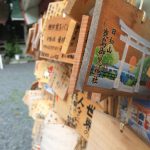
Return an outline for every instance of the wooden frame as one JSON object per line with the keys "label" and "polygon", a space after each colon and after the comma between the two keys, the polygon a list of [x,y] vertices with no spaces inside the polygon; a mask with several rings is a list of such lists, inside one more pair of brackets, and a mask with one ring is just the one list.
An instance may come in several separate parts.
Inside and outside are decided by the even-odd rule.
{"label": "wooden frame", "polygon": [[91,19],[89,16],[84,16],[83,15],[82,20],[80,31],[78,42],[75,55],[72,71],[72,72],[70,80],[70,84],[68,92],[71,93],[73,93],[75,91],[77,80],[79,73],[79,72],[81,65],[82,60],[84,51],[85,50],[86,40],[88,36],[88,32],[90,27]]}
{"label": "wooden frame", "polygon": [[[148,21],[147,21],[143,24],[141,24],[142,17],[143,13],[139,10],[133,6],[122,0],[118,1],[117,0],[113,1],[109,0],[97,0],[96,3],[93,16],[92,23],[87,43],[84,57],[80,71],[77,87],[78,90],[83,90],[95,92],[104,93],[123,95],[134,95],[138,94],[144,96],[147,94],[149,98],[149,93],[147,92],[143,93],[137,92],[139,91],[135,89],[132,93],[130,90],[126,90],[119,88],[115,86],[110,87],[106,86],[107,82],[103,83],[98,81],[98,83],[90,83],[93,81],[88,78],[90,77],[92,68],[94,58],[95,60],[96,48],[97,48],[101,50],[101,46],[102,47],[100,43],[104,43],[105,38],[107,39],[105,40],[109,40],[113,43],[109,43],[112,45],[119,51],[124,49],[125,45],[122,41],[123,41],[122,37],[121,35],[125,36],[124,31],[128,35],[132,33],[132,38],[134,38],[134,42],[137,41],[141,42],[142,47],[136,47],[131,44],[128,44],[131,46],[135,48],[129,48],[132,53],[128,53],[130,57],[134,54],[139,58],[143,59],[141,54],[140,57],[138,51],[141,48],[144,50],[146,47],[146,53],[148,53],[149,55],[150,47],[149,41],[150,39],[148,36],[150,34],[147,27],[150,22]],[[100,73],[97,68],[93,70],[97,73],[93,76],[97,79],[98,77],[98,73]],[[109,35],[107,32],[108,37],[103,37],[105,34],[104,30],[108,29]],[[128,34],[124,29],[124,25],[128,27],[127,30],[132,32]],[[103,59],[103,55],[98,58],[98,63]],[[113,50],[109,47],[106,47],[107,45],[102,49]],[[121,57],[123,58],[121,53],[119,53],[119,61]],[[121,23],[120,19],[122,19],[125,24]],[[142,30],[138,30],[137,25],[140,29],[144,29]],[[135,49],[136,49],[139,49],[137,50],[136,51],[137,55],[135,53]],[[105,78],[103,78],[104,82]],[[119,8],[121,7],[122,9]],[[101,40],[104,39],[103,41]]]}

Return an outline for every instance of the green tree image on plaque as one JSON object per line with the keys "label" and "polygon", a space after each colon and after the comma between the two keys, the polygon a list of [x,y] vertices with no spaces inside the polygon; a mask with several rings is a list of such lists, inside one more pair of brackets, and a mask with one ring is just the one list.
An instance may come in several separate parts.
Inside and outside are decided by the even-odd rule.
{"label": "green tree image on plaque", "polygon": [[[149,79],[149,75],[148,77],[147,72],[150,67],[150,57],[146,57],[144,60],[143,70],[142,73],[141,80],[142,86],[143,84],[144,86]],[[137,67],[134,73],[136,77],[137,79],[140,71],[141,63],[141,59],[137,65]]]}
{"label": "green tree image on plaque", "polygon": [[115,51],[114,46],[112,44],[108,44],[103,50],[103,55],[98,54],[100,53],[100,47],[96,47],[94,57],[92,66],[90,74],[92,77],[94,74],[94,68],[98,65],[100,60],[101,60],[102,66],[100,66],[100,70],[98,74],[98,77],[101,78],[106,78],[112,80],[116,79],[117,73],[116,69],[114,65],[118,63],[119,61],[119,53]]}
{"label": "green tree image on plaque", "polygon": [[[104,49],[105,54],[103,55],[102,60],[102,64],[105,66],[112,66],[118,63],[119,59],[119,53],[115,51],[114,46],[112,44],[108,44]],[[98,63],[98,59],[99,55],[98,53],[100,49],[101,48],[97,47],[96,48],[94,56],[93,64],[96,65]]]}
{"label": "green tree image on plaque", "polygon": [[116,52],[112,44],[108,44],[105,48],[104,51],[105,49],[105,54],[103,56],[102,61],[103,65],[108,66],[112,66],[118,63],[119,59],[119,55],[118,52]]}

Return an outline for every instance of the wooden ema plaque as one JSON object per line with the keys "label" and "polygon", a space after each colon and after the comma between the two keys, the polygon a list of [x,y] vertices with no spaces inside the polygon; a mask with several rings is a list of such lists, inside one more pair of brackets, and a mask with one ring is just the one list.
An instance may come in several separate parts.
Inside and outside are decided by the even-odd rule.
{"label": "wooden ema plaque", "polygon": [[94,7],[95,3],[95,0],[68,0],[68,3],[65,8],[64,12],[68,15],[72,17],[79,22],[81,22],[82,18],[82,15],[89,15],[90,10]]}
{"label": "wooden ema plaque", "polygon": [[89,135],[92,123],[92,120],[93,114],[95,110],[99,110],[103,111],[101,105],[91,101],[91,100],[87,98],[87,93],[82,93],[78,92],[78,93],[72,95],[68,95],[67,98],[68,99],[62,100],[60,98],[56,98],[55,103],[54,109],[59,115],[60,116],[72,127],[76,128],[76,129],[84,138],[84,139],[88,140]]}
{"label": "wooden ema plaque", "polygon": [[[76,30],[75,32],[79,32],[79,36],[78,36],[75,34],[74,34],[72,39],[76,39],[77,43],[77,45],[75,49],[75,51],[76,52],[67,54],[63,54],[55,55],[57,56],[49,59],[57,61],[60,62],[62,62],[74,65],[77,65],[78,67],[78,63],[81,64],[81,62],[84,51],[87,39],[90,26],[91,21],[91,17],[83,15],[82,18],[81,27]],[[41,51],[41,55],[43,58],[47,58],[47,57],[43,55],[46,54]]]}
{"label": "wooden ema plaque", "polygon": [[52,89],[53,92],[63,100],[66,97],[69,84],[70,83],[69,80],[71,70],[71,66],[69,65],[64,64],[56,62],[51,62],[45,61],[41,60],[43,61],[38,61],[36,62],[35,71],[35,75],[38,81],[42,83],[46,86],[47,86]]}
{"label": "wooden ema plaque", "polygon": [[94,111],[97,110],[101,110],[101,106],[96,103],[92,102],[91,100],[87,98],[86,94],[82,93],[81,94],[80,92],[76,94],[76,101],[74,103],[75,111],[74,111],[75,113],[77,125],[76,128],[79,133],[87,140],[88,140],[89,135],[92,124],[92,120]]}
{"label": "wooden ema plaque", "polygon": [[27,40],[26,45],[26,54],[32,55],[33,57],[34,53],[34,50],[32,48],[32,41],[34,34],[34,27],[33,27],[29,29]]}
{"label": "wooden ema plaque", "polygon": [[149,150],[149,146],[142,141],[132,130],[125,126],[123,132],[120,131],[120,124],[118,120],[110,116],[100,112],[96,111],[95,111],[93,115],[93,120],[92,124],[89,138],[87,146],[87,150],[134,150],[132,149],[141,150]]}
{"label": "wooden ema plaque", "polygon": [[65,1],[53,2],[49,3],[47,11],[44,17],[45,19],[43,26],[43,32],[45,30],[46,26],[47,19],[48,20],[51,18],[61,16],[59,17],[63,17],[63,11],[68,3],[67,0],[63,0]]}
{"label": "wooden ema plaque", "polygon": [[[81,26],[80,28],[78,41],[75,53],[67,54],[62,54],[58,56],[60,57],[56,58],[49,58],[52,60],[59,62],[70,64],[72,65],[72,70],[69,83],[68,93],[70,94],[74,93],[75,89],[76,89],[76,85],[79,72],[81,65],[83,54],[84,52],[87,39],[90,26],[91,22],[91,17],[87,16],[83,16],[82,19]],[[42,53],[44,52],[41,52],[41,56],[42,58]],[[43,57],[45,58],[44,55]]]}
{"label": "wooden ema plaque", "polygon": [[[138,9],[122,0],[118,1],[118,0],[113,1],[109,0],[97,0],[92,21],[84,57],[81,68],[77,88],[80,90],[85,90],[95,92],[106,92],[120,94],[127,93],[131,94],[138,93],[141,95],[148,95],[150,90],[150,78],[149,74],[150,62],[150,33],[148,29],[148,23],[150,26],[150,21],[146,20],[142,25],[141,22],[143,12]],[[140,30],[136,27],[138,26]]]}
{"label": "wooden ema plaque", "polygon": [[42,26],[43,20],[41,17],[38,21],[38,23],[35,23],[29,30],[27,39],[26,48],[26,53],[30,55],[36,59],[39,59],[39,54],[40,42],[40,38],[42,30]]}
{"label": "wooden ema plaque", "polygon": [[58,57],[61,53],[63,54],[75,52],[77,42],[76,38],[78,37],[78,31],[76,31],[79,27],[76,23],[76,21],[72,19],[67,17],[66,18],[58,17],[54,17],[56,18],[52,18],[48,20],[47,19],[46,29],[43,34],[43,40],[41,52],[41,57],[49,59],[54,58],[58,58]]}
{"label": "wooden ema plaque", "polygon": [[74,92],[76,88],[77,79],[79,74],[79,71],[80,69],[83,56],[83,54],[84,52],[87,39],[90,26],[91,22],[91,17],[87,16],[83,16],[82,19],[79,35],[77,46],[75,53],[70,54],[66,55],[62,55],[57,59],[53,59],[53,60],[66,63],[72,65],[72,70],[70,78],[70,82],[68,90],[69,95],[70,94],[74,93]]}

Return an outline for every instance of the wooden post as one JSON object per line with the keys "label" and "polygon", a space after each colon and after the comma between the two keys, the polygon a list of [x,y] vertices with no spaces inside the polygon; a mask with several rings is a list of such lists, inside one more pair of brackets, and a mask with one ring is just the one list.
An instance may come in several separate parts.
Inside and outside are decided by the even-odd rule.
{"label": "wooden post", "polygon": [[69,88],[68,93],[73,93],[75,89],[78,75],[79,74],[79,70],[80,68],[83,55],[85,49],[86,41],[88,35],[89,27],[90,29],[91,18],[88,16],[83,16],[82,20],[81,25],[79,36],[78,42],[75,54],[74,62],[71,76],[70,80],[70,84]]}
{"label": "wooden post", "polygon": [[114,116],[114,101],[113,97],[110,97],[109,95],[108,100],[108,114],[111,114],[109,115]]}

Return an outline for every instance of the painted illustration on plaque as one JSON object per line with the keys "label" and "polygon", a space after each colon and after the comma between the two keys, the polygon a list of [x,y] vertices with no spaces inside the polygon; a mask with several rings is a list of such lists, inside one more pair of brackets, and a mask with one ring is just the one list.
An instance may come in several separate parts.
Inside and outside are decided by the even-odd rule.
{"label": "painted illustration on plaque", "polygon": [[[110,26],[105,23],[102,35],[102,38],[100,38],[99,43],[100,44],[95,47],[95,52],[90,72],[88,79],[88,85],[105,89],[115,89],[121,91],[130,92],[134,93],[135,92],[148,92],[150,88],[150,42],[149,42],[138,35],[132,30],[121,20],[119,21],[121,29],[125,34],[120,35],[120,31]],[[123,48],[118,46],[119,45],[123,44]],[[119,35],[119,40],[118,37],[118,33]]]}
{"label": "painted illustration on plaque", "polygon": [[119,118],[121,122],[126,122],[127,120],[128,125],[141,137],[144,139],[150,144],[150,101],[142,99],[134,98],[130,106],[127,100],[128,99],[121,99],[120,103],[119,104],[119,114],[120,114]]}

